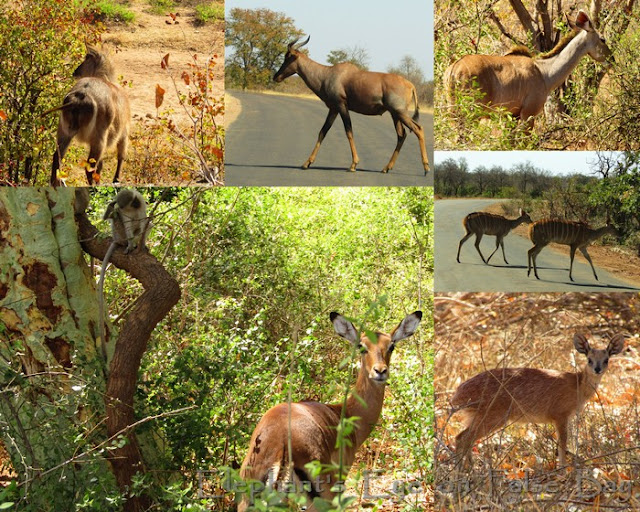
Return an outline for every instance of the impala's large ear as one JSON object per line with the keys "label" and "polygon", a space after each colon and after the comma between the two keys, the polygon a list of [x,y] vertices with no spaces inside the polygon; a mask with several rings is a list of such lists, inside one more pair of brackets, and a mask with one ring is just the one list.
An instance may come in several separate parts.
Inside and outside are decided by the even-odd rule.
{"label": "impala's large ear", "polygon": [[406,316],[402,321],[394,330],[391,336],[393,343],[406,338],[414,334],[421,320],[422,316],[422,311],[416,311]]}
{"label": "impala's large ear", "polygon": [[331,322],[332,322],[336,333],[342,337],[348,340],[357,345],[361,344],[360,343],[360,338],[357,331],[351,322],[346,319],[341,315],[335,312],[331,312],[330,315]]}

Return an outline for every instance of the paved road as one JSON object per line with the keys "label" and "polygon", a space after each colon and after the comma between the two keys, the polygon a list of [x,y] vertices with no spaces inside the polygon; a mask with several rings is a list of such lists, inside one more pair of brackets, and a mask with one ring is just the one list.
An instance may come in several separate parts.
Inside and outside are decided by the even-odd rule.
{"label": "paved road", "polygon": [[[624,282],[598,267],[597,258],[592,258],[600,281],[595,280],[589,265],[581,254],[577,253],[574,262],[573,275],[575,282],[571,282],[568,275],[569,263],[569,251],[567,247],[559,251],[546,247],[537,257],[538,272],[540,280],[527,276],[527,252],[533,244],[527,239],[512,233],[504,239],[506,253],[509,265],[504,264],[500,248],[492,258],[488,266],[483,263],[474,246],[475,236],[470,237],[462,247],[459,264],[455,261],[459,241],[466,234],[461,220],[469,213],[483,210],[496,200],[454,200],[437,200],[435,204],[435,289],[442,292],[449,291],[507,291],[520,292],[563,291],[580,292],[603,291],[638,291],[638,287],[629,282]],[[484,236],[479,246],[487,259],[495,247],[495,236]]]}
{"label": "paved road", "polygon": [[[355,142],[360,160],[357,172],[347,172],[352,159],[341,119],[337,119],[322,144],[315,162],[307,171],[300,168],[309,156],[328,112],[327,107],[320,101],[283,96],[240,92],[235,91],[230,94],[241,102],[241,112],[226,133],[225,177],[227,185],[296,186],[433,186],[432,170],[425,178],[417,138],[409,133],[393,169],[387,175],[380,172],[391,156],[396,144],[396,133],[389,113],[380,116],[367,116],[351,113]],[[427,148],[430,162],[433,162],[433,118],[423,113],[421,120],[426,129]]]}

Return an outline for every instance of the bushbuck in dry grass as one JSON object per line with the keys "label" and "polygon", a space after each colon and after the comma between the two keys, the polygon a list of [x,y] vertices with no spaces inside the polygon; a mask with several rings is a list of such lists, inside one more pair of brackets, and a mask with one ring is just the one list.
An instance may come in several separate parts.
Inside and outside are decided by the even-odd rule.
{"label": "bushbuck in dry grass", "polygon": [[[312,483],[305,490],[309,504],[317,496],[331,501],[336,493],[330,489],[338,480],[338,469],[333,469],[327,474],[323,474],[320,481],[313,481],[304,465],[316,460],[325,465],[337,464],[342,460],[344,476],[348,472],[356,452],[369,435],[380,417],[389,370],[391,355],[396,343],[412,335],[419,325],[422,315],[420,310],[408,315],[390,334],[377,332],[377,342],[373,342],[364,334],[359,334],[353,324],[334,311],[329,315],[336,333],[349,341],[362,353],[361,364],[355,387],[346,403],[345,418],[358,417],[356,429],[343,447],[343,455],[341,460],[336,443],[337,431],[342,411],[342,404],[327,404],[311,401],[279,404],[267,411],[256,427],[251,438],[248,451],[241,468],[240,475],[245,480],[257,481],[262,484],[276,482],[294,484],[297,491],[302,492],[304,482]],[[244,512],[249,505],[251,498],[245,494],[238,508],[238,512]],[[316,510],[312,505],[307,511]]]}
{"label": "bushbuck in dry grass", "polygon": [[[509,233],[514,228],[523,223],[531,223],[532,221],[529,215],[520,208],[518,218],[514,219],[508,219],[499,215],[483,212],[475,212],[468,215],[463,219],[463,225],[466,231],[465,236],[460,240],[457,255],[457,262],[460,263],[460,251],[463,244],[468,239],[474,234],[476,235],[475,246],[484,263],[488,264],[491,258],[500,247],[502,248],[503,258],[506,264],[508,264],[505,253],[503,240]],[[486,261],[479,247],[483,235],[491,235],[496,236],[496,247]]]}
{"label": "bushbuck in dry grass", "polygon": [[566,455],[568,424],[571,418],[582,411],[585,404],[595,393],[599,383],[608,366],[609,358],[624,349],[624,334],[616,334],[610,341],[606,349],[592,349],[584,335],[575,334],[573,342],[576,350],[587,357],[587,364],[578,372],[564,372],[546,369],[524,368],[498,368],[483,372],[462,383],[457,389],[450,404],[464,415],[465,429],[456,436],[456,456],[459,462],[471,463],[472,448],[475,442],[512,422],[529,423],[553,423],[558,434],[559,460],[561,466],[566,466]]}
{"label": "bushbuck in dry grass", "polygon": [[72,75],[79,79],[64,99],[63,105],[47,112],[61,111],[57,134],[57,149],[53,156],[51,179],[51,185],[57,186],[61,183],[57,175],[61,162],[73,138],[89,145],[88,166],[86,174],[89,185],[93,184],[94,173],[100,176],[103,164],[102,158],[105,150],[115,145],[117,149],[117,166],[113,182],[118,182],[127,147],[130,118],[130,110],[128,98],[124,90],[117,84],[114,69],[105,54],[92,47],[88,47],[85,59]]}
{"label": "bushbuck in dry grass", "polygon": [[481,103],[490,107],[503,107],[517,118],[527,122],[529,129],[533,127],[534,117],[542,111],[549,94],[564,82],[583,56],[588,55],[598,62],[604,62],[613,54],[597,31],[585,11],[579,11],[573,26],[574,31],[563,39],[548,53],[534,57],[521,47],[503,56],[487,55],[467,55],[452,64],[445,73],[445,87],[448,92],[451,103],[455,102],[456,88],[468,89],[477,87],[482,94]]}
{"label": "bushbuck in dry grass", "polygon": [[[317,153],[323,140],[338,115],[342,118],[352,155],[352,161],[349,171],[355,171],[359,160],[355,146],[349,110],[366,115],[381,115],[387,111],[391,114],[397,133],[397,144],[389,162],[381,171],[385,173],[392,169],[406,137],[406,127],[418,137],[425,176],[429,168],[423,127],[418,123],[419,117],[419,108],[416,90],[413,84],[400,75],[365,71],[350,63],[340,63],[333,66],[320,65],[298,50],[309,42],[310,36],[303,42],[298,44],[298,40],[289,43],[283,64],[273,77],[274,81],[279,82],[296,73],[300,76],[308,87],[325,103],[329,110],[325,123],[321,129],[314,149],[302,168],[306,169],[315,161]],[[414,107],[413,117],[409,117],[407,110],[412,103]]]}
{"label": "bushbuck in dry grass", "polygon": [[585,223],[562,220],[543,219],[535,222],[529,227],[529,237],[534,245],[528,252],[528,277],[532,267],[536,278],[540,279],[537,272],[536,259],[541,250],[550,243],[556,243],[570,246],[570,262],[569,277],[572,282],[572,268],[576,249],[580,250],[591,266],[595,279],[598,280],[597,275],[590,256],[587,251],[587,245],[607,234],[617,236],[617,231],[613,226],[608,224],[598,229],[592,229]]}

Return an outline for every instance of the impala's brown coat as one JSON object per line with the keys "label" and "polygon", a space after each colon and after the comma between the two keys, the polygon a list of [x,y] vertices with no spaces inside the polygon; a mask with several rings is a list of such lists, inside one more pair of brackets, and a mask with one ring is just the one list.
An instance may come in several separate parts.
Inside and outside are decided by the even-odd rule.
{"label": "impala's brown coat", "polygon": [[[350,63],[342,63],[331,66],[322,65],[312,60],[298,49],[308,42],[310,38],[298,45],[297,40],[289,44],[283,64],[273,77],[273,81],[280,82],[294,74],[298,74],[309,88],[325,103],[329,111],[312,153],[302,166],[305,170],[314,162],[321,143],[338,115],[342,118],[352,155],[352,161],[349,171],[355,171],[359,160],[355,146],[349,110],[366,115],[381,115],[387,111],[391,114],[397,133],[397,145],[388,164],[383,168],[382,172],[387,172],[392,169],[406,137],[405,127],[414,133],[418,138],[425,175],[429,168],[423,127],[418,123],[419,113],[417,94],[413,84],[401,76],[394,74],[364,71]],[[414,107],[414,117],[409,117],[407,110],[412,103]]]}
{"label": "impala's brown coat", "polygon": [[[339,454],[336,445],[336,428],[340,421],[342,404],[327,404],[311,401],[305,401],[290,404],[282,403],[267,411],[254,430],[240,473],[243,480],[256,480],[263,483],[270,479],[279,482],[293,481],[300,489],[300,482],[312,481],[304,464],[316,460],[324,464],[338,464]],[[390,358],[396,342],[414,334],[423,315],[419,310],[405,317],[391,334],[377,333],[377,343],[372,343],[365,334],[359,335],[353,325],[337,313],[331,313],[331,318],[337,333],[365,351],[362,356],[360,369],[354,389],[347,401],[345,417],[359,417],[356,430],[351,437],[351,446],[345,448],[343,455],[344,470],[348,472],[358,449],[368,436],[380,417],[384,398],[385,383],[389,375]],[[321,482],[307,493],[309,501],[318,496],[331,500],[335,494],[330,487],[338,481],[338,475],[334,472],[322,476]],[[292,457],[293,467],[289,469],[288,434],[289,430],[291,434]],[[244,512],[249,505],[249,498],[244,496],[238,508],[238,512]],[[312,506],[308,511],[316,510]]]}
{"label": "impala's brown coat", "polygon": [[94,172],[100,175],[103,165],[102,158],[105,150],[113,146],[117,146],[117,168],[112,182],[118,182],[127,147],[130,118],[130,108],[128,98],[124,91],[116,82],[115,73],[111,64],[105,55],[94,48],[89,47],[84,61],[74,72],[73,76],[79,79],[64,99],[62,106],[51,111],[61,111],[57,134],[57,150],[53,156],[51,183],[54,187],[60,184],[57,174],[60,164],[73,138],[89,145],[88,160],[90,167],[86,172],[87,182],[92,186]]}
{"label": "impala's brown coat", "polygon": [[604,61],[613,54],[593,26],[587,14],[583,11],[579,11],[575,24],[575,32],[569,37],[564,39],[551,51],[536,58],[530,56],[519,50],[502,56],[488,55],[467,55],[452,64],[445,73],[445,87],[449,93],[451,104],[455,101],[455,87],[470,88],[475,85],[483,94],[479,101],[484,105],[504,108],[516,117],[526,121],[533,127],[533,117],[541,112],[549,94],[563,83],[579,62],[583,56],[588,55],[598,62]]}
{"label": "impala's brown coat", "polygon": [[512,422],[533,423],[553,423],[558,435],[560,465],[565,466],[568,428],[569,421],[576,414],[581,412],[585,404],[595,393],[602,376],[607,369],[610,356],[620,353],[624,347],[624,335],[618,334],[613,337],[606,349],[592,349],[583,335],[577,333],[574,337],[575,350],[587,357],[588,363],[578,372],[562,372],[553,370],[529,368],[497,368],[478,374],[460,385],[451,400],[451,405],[463,413],[465,429],[456,436],[456,455],[462,460],[471,461],[471,450],[475,441],[484,437]]}
{"label": "impala's brown coat", "polygon": [[[466,231],[465,236],[460,240],[457,255],[457,262],[460,263],[460,253],[463,243],[474,234],[476,235],[475,246],[484,263],[488,264],[491,258],[501,246],[504,260],[508,265],[505,254],[503,238],[513,229],[522,223],[532,223],[530,216],[524,210],[520,209],[518,218],[514,219],[508,219],[499,215],[483,212],[474,212],[466,216],[463,220],[463,225]],[[479,246],[483,235],[491,235],[496,236],[496,247],[487,260],[483,257]]]}
{"label": "impala's brown coat", "polygon": [[592,229],[585,223],[562,220],[544,219],[534,222],[529,229],[529,237],[534,245],[528,252],[528,277],[533,266],[535,277],[539,279],[536,263],[537,256],[545,246],[552,242],[570,246],[570,262],[569,277],[572,282],[572,268],[576,249],[580,250],[591,266],[595,279],[599,280],[587,249],[589,244],[607,234],[617,235],[617,231],[612,225],[607,225],[598,229]]}

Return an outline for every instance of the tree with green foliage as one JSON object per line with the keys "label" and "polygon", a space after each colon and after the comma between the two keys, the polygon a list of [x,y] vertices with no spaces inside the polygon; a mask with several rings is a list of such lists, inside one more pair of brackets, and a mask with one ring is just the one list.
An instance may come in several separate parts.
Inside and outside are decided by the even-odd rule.
{"label": "tree with green foliage", "polygon": [[332,65],[345,62],[348,62],[363,70],[369,70],[368,64],[369,58],[367,50],[358,46],[353,46],[330,51],[327,57],[327,62]]}
{"label": "tree with green foliage", "polygon": [[286,51],[288,43],[302,36],[303,32],[295,27],[293,19],[280,12],[276,12],[266,8],[256,9],[250,9],[232,8],[226,21],[225,36],[225,45],[233,49],[226,55],[225,66],[225,81],[228,87],[239,87],[243,89],[268,86],[273,76],[281,64],[283,55]]}

